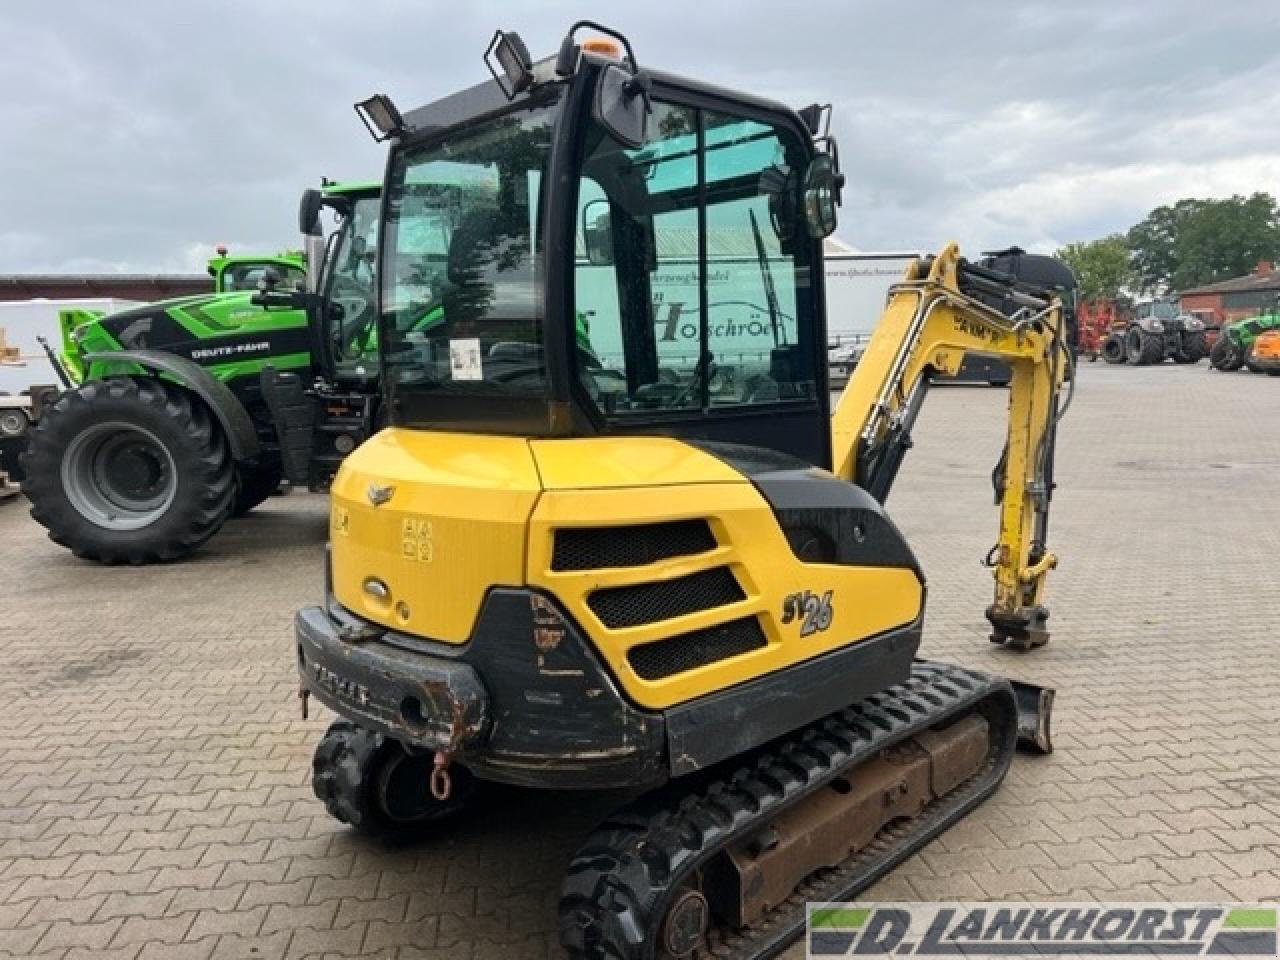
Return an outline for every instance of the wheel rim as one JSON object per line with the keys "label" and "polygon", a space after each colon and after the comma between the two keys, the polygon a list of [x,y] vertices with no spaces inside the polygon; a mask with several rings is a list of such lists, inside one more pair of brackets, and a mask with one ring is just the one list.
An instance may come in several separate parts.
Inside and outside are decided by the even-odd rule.
{"label": "wheel rim", "polygon": [[173,503],[177,490],[177,471],[171,454],[155,434],[136,425],[122,422],[107,422],[94,425],[78,434],[69,444],[62,461],[61,478],[64,490],[73,507],[87,520],[104,528],[119,531],[137,530],[151,524],[165,513]]}
{"label": "wheel rim", "polygon": [[0,411],[0,435],[14,437],[21,435],[25,430],[27,423],[26,414],[19,410],[8,410]]}

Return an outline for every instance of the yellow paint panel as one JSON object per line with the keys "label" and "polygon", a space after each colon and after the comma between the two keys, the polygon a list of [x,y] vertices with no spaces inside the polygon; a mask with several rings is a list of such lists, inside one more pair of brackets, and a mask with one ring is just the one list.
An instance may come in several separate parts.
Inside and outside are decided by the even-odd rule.
{"label": "yellow paint panel", "polygon": [[739,473],[714,456],[673,438],[629,436],[538,440],[530,441],[544,487],[549,490],[562,489],[648,487],[676,484],[740,483],[745,481]]}
{"label": "yellow paint panel", "polygon": [[[646,708],[665,708],[773,672],[831,650],[912,622],[923,609],[923,589],[912,570],[805,564],[795,558],[767,503],[747,481],[737,474],[737,483],[676,485],[644,489],[548,491],[541,497],[531,517],[527,581],[554,593],[591,638],[595,647],[630,698]],[[703,517],[709,520],[718,542],[716,550],[641,567],[569,572],[550,571],[553,530],[568,526],[615,526]],[[592,591],[607,587],[661,581],[728,564],[747,597],[732,605],[631,628],[609,629],[591,611],[588,599]],[[767,647],[660,680],[645,681],[631,669],[626,653],[634,646],[745,616],[757,616],[768,641]],[[832,618],[828,629],[801,637],[799,621],[781,623],[786,596],[806,591],[820,595],[832,591]]]}
{"label": "yellow paint panel", "polygon": [[[337,599],[353,612],[385,625],[431,639],[460,643],[468,638],[485,593],[491,586],[523,584],[526,524],[541,487],[526,439],[384,429],[346,458],[330,493],[333,582]],[[381,580],[391,593],[379,600],[363,588],[367,577]],[[386,502],[376,507],[369,498],[370,487],[392,490]]]}

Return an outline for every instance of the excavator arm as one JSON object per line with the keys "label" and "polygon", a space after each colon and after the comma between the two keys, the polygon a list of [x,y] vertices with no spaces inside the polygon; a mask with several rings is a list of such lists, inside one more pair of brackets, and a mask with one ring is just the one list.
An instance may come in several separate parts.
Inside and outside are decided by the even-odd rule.
{"label": "excavator arm", "polygon": [[999,538],[986,559],[995,577],[995,600],[987,611],[994,641],[1026,650],[1047,643],[1047,611],[1042,602],[1045,578],[1058,561],[1046,543],[1060,389],[1070,357],[1064,341],[1061,302],[1049,292],[1030,292],[1018,286],[1012,277],[966,263],[953,243],[935,257],[913,262],[901,283],[891,288],[885,309],[866,349],[838,403],[831,421],[834,472],[861,486],[882,502],[886,498],[911,439],[911,430],[933,376],[954,374],[969,352],[1003,359],[1010,367],[1007,445],[993,476],[1000,513]]}

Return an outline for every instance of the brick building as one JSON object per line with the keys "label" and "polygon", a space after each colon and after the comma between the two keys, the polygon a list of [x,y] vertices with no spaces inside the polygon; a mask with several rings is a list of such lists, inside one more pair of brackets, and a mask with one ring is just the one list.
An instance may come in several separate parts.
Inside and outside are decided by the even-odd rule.
{"label": "brick building", "polygon": [[1269,312],[1275,308],[1280,291],[1280,272],[1270,261],[1260,261],[1249,275],[1181,291],[1179,295],[1181,310],[1202,316],[1209,324],[1216,325]]}

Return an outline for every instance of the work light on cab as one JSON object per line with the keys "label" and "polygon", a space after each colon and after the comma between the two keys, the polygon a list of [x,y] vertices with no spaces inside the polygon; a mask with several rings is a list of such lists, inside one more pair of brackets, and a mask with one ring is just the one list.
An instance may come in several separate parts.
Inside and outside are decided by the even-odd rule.
{"label": "work light on cab", "polygon": [[353,106],[376,143],[404,133],[404,123],[402,115],[390,98],[384,94],[376,94]]}

